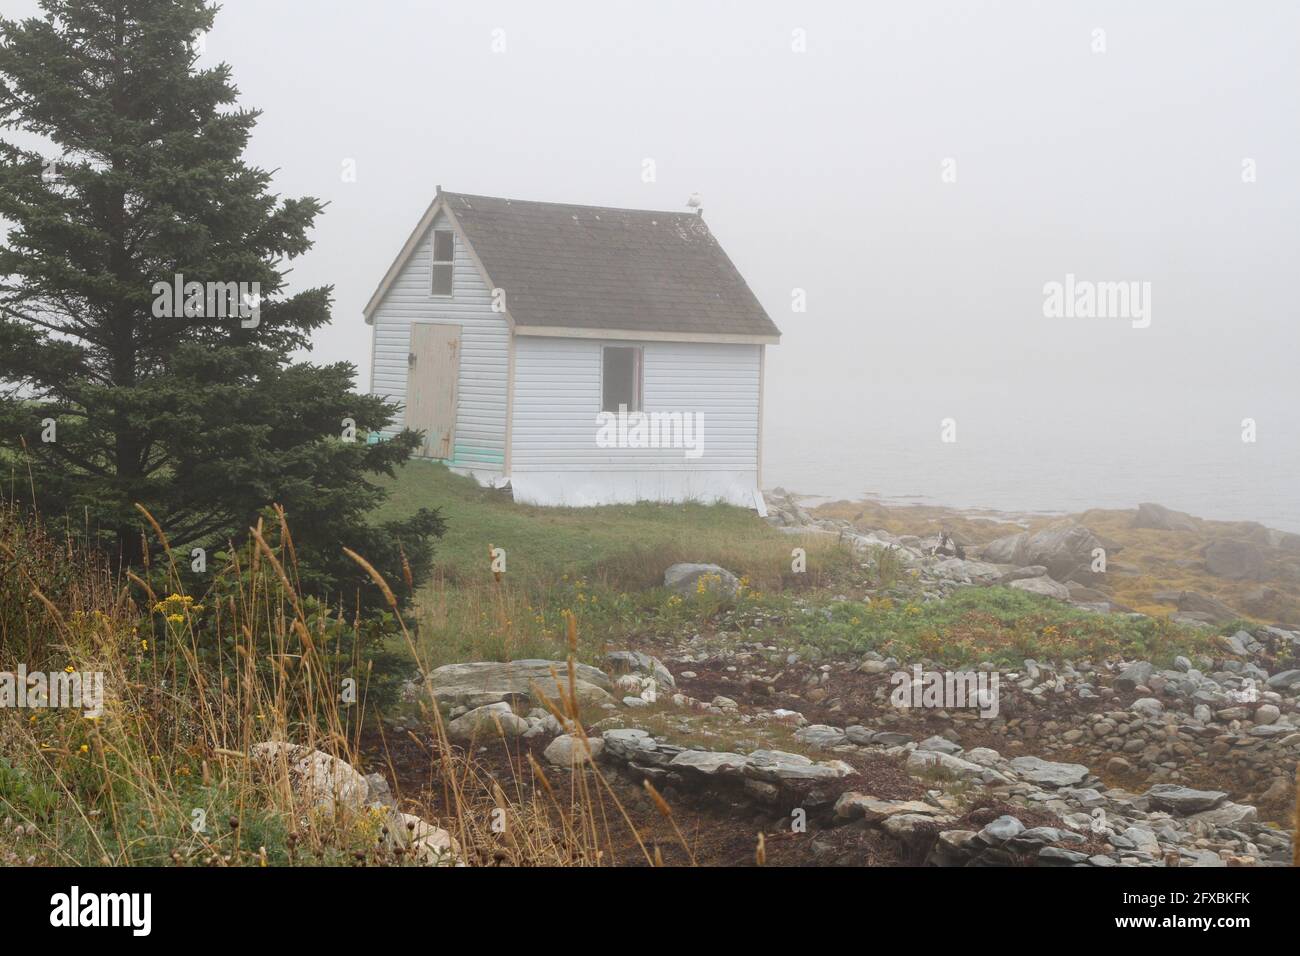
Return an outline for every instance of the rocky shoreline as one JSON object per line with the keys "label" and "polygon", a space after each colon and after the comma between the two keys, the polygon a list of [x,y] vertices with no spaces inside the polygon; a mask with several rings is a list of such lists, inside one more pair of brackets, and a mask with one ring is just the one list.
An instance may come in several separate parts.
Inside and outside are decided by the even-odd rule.
{"label": "rocky shoreline", "polygon": [[[1170,617],[1185,627],[1207,629],[1206,652],[1159,663],[1138,659],[1023,660],[1014,670],[979,662],[956,677],[999,676],[996,712],[982,715],[969,707],[897,706],[898,676],[945,670],[936,660],[891,658],[873,651],[813,663],[760,641],[738,639],[702,645],[688,635],[652,649],[609,651],[600,668],[576,664],[570,691],[567,662],[540,660],[447,664],[407,687],[412,701],[431,694],[445,713],[450,741],[468,750],[536,741],[552,773],[581,773],[593,761],[634,781],[647,781],[667,798],[714,806],[718,815],[753,814],[771,832],[797,832],[825,865],[859,865],[873,840],[889,840],[903,861],[934,866],[1281,866],[1292,864],[1296,791],[1294,772],[1300,749],[1300,628],[1248,622],[1218,637],[1209,631],[1241,616],[1207,595],[1186,590]],[[1067,604],[1086,613],[1143,616],[1115,599],[1097,554],[1119,554],[1123,546],[1071,519],[967,544],[951,534],[908,535],[805,512],[792,497],[771,496],[768,521],[792,536],[834,536],[869,566],[889,555],[919,602],[942,601],[963,588],[1010,587]],[[666,569],[663,586],[686,595],[705,587],[733,595],[740,585],[735,574],[714,565],[682,564]],[[558,716],[553,703],[571,692],[582,709],[604,715],[586,724]],[[1139,521],[1185,531],[1185,515],[1144,508]]]}

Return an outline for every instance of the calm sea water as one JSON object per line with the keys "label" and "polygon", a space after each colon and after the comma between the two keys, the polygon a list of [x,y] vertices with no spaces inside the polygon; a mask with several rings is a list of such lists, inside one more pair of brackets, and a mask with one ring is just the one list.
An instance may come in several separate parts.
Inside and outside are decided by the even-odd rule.
{"label": "calm sea water", "polygon": [[[763,484],[805,494],[1027,512],[1077,512],[1092,508],[1135,508],[1139,502],[1152,501],[1205,518],[1255,521],[1282,530],[1300,532],[1300,418],[1295,403],[1238,409],[1230,396],[1191,393],[1160,401],[1112,405],[1102,412],[1086,402],[1051,401],[1010,391],[993,394],[917,394],[920,389],[892,389],[879,392],[858,390],[832,397],[811,410],[807,402],[770,402],[765,412]],[[1256,416],[1257,441],[1243,443],[1241,421],[1249,412]],[[955,418],[957,442],[940,442],[940,420]]]}

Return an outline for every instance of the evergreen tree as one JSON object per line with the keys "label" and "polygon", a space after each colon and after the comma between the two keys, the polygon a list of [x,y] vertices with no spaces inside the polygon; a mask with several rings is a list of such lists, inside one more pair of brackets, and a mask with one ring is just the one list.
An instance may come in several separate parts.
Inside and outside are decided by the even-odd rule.
{"label": "evergreen tree", "polygon": [[364,439],[393,420],[395,408],[379,398],[353,393],[355,368],[347,363],[319,366],[291,359],[330,318],[331,286],[287,294],[287,263],[312,247],[308,233],[323,204],[313,198],[283,199],[270,192],[272,174],[241,159],[259,112],[237,107],[229,66],[199,67],[195,41],[211,27],[216,10],[199,0],[42,0],[43,17],[0,21],[0,124],[42,147],[0,141],[0,216],[10,228],[0,253],[0,441],[27,460],[41,511],[85,521],[122,563],[136,565],[144,558],[140,502],[157,518],[178,553],[240,539],[269,503],[285,507],[305,580],[320,590],[375,595],[366,577],[340,553],[345,545],[367,556],[389,579],[400,579],[403,554],[416,574],[427,571],[442,519],[427,509],[405,522],[373,527],[365,519],[385,494],[366,475],[390,474],[418,444],[413,431],[374,445]]}

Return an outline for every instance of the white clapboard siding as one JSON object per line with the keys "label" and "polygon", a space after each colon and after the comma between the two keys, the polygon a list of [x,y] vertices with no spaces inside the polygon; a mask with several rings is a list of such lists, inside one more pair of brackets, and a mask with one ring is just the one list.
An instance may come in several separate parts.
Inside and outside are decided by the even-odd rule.
{"label": "white clapboard siding", "polygon": [[[519,336],[516,340],[512,470],[517,477],[539,472],[721,472],[746,474],[756,481],[758,463],[760,347],[756,345],[609,341]],[[690,412],[703,416],[703,455],[688,459],[679,448],[602,448],[597,446],[597,416],[601,409],[602,345],[640,345],[644,351],[644,412]]]}
{"label": "white clapboard siding", "polygon": [[[503,470],[505,455],[509,329],[504,315],[491,311],[491,295],[464,244],[457,239],[454,257],[452,298],[431,295],[432,228],[444,228],[448,221],[441,213],[374,311],[372,392],[405,405],[411,323],[432,322],[459,324],[462,330],[459,382],[459,401],[452,466],[497,473]],[[404,423],[400,418],[385,433],[395,434]]]}

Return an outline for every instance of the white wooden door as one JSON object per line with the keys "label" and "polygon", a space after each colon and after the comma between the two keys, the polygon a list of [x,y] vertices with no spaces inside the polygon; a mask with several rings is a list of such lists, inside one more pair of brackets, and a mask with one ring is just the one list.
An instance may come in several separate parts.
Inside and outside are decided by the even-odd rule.
{"label": "white wooden door", "polygon": [[418,323],[411,326],[406,415],[407,427],[425,431],[423,445],[417,453],[428,458],[449,459],[454,458],[454,437],[457,414],[459,361],[461,342],[461,327],[457,325]]}

